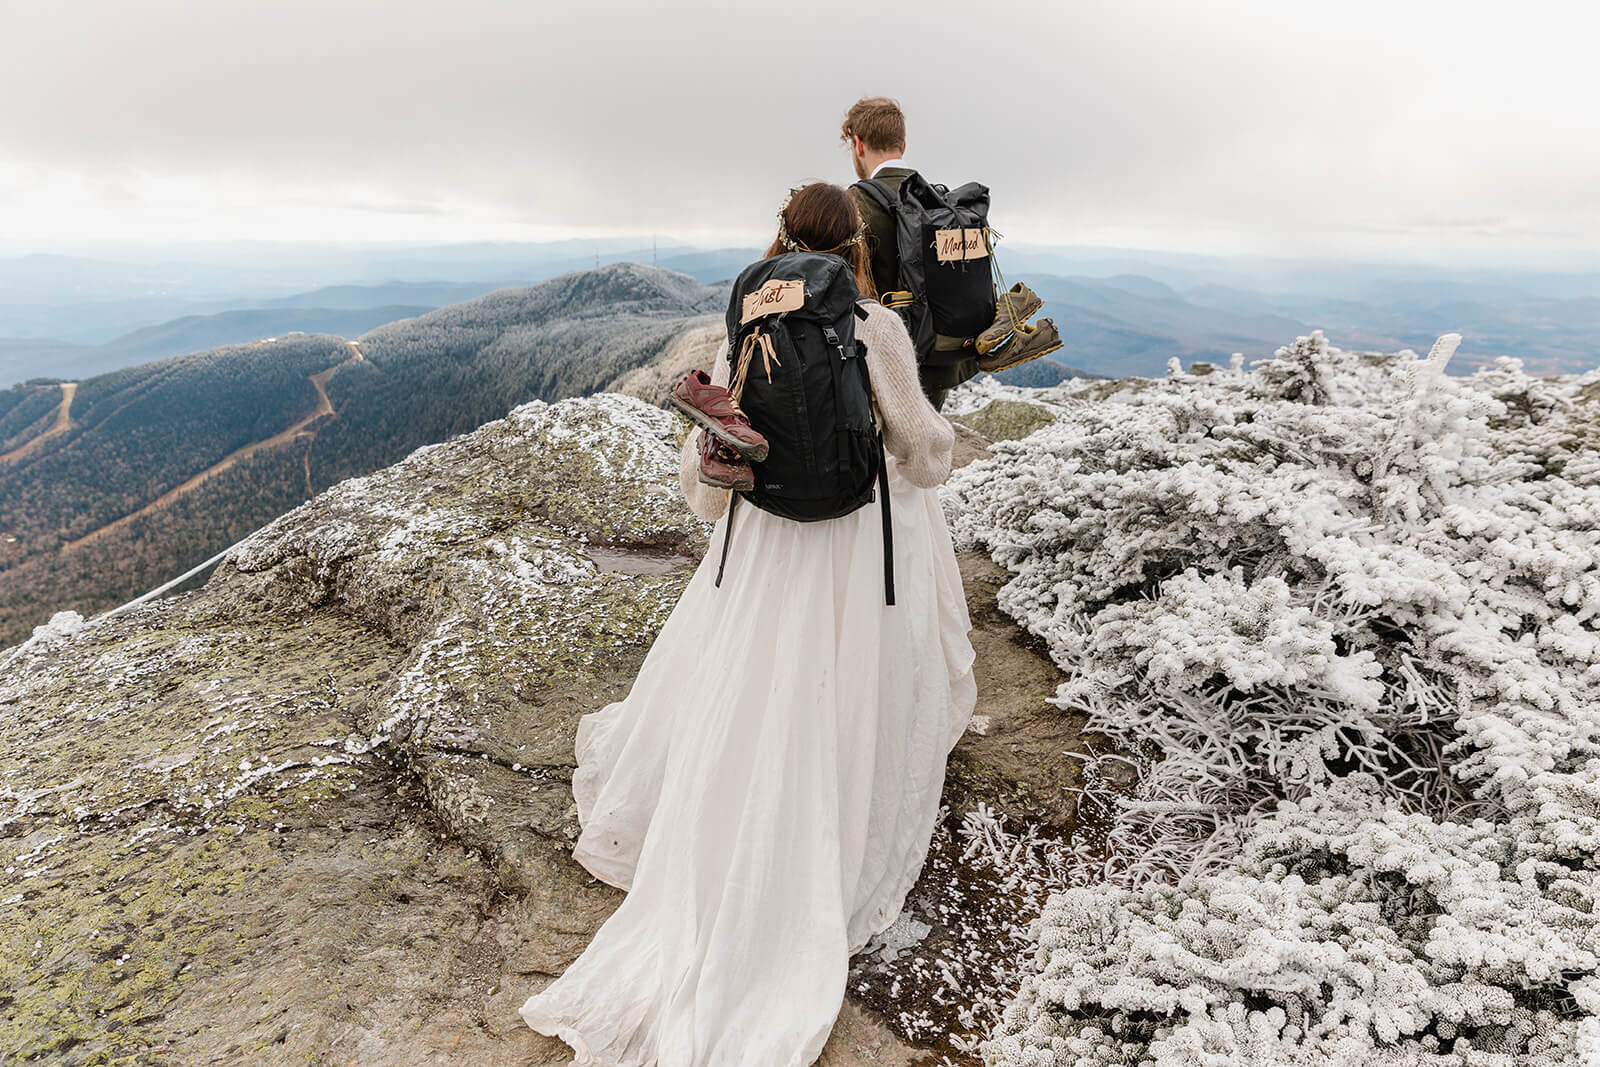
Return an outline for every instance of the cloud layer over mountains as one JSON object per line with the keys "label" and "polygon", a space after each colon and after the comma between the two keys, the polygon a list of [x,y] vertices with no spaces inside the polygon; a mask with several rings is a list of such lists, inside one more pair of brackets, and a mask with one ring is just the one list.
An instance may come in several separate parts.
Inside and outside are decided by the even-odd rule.
{"label": "cloud layer over mountains", "polygon": [[[621,230],[760,239],[785,188],[804,178],[850,176],[835,134],[843,109],[861,93],[889,92],[908,108],[913,161],[951,183],[979,177],[996,187],[996,223],[1015,239],[1235,252],[1409,254],[1452,248],[1586,254],[1600,243],[1600,150],[1587,103],[1600,95],[1600,74],[1583,53],[1600,17],[1572,9],[1542,2],[1520,6],[1513,26],[1486,4],[1439,9],[1358,2],[1326,10],[1249,1],[1220,8],[1179,3],[1010,5],[993,17],[950,2],[868,9],[829,0],[797,10],[722,3],[531,5],[468,0],[447,7],[419,2],[218,6],[183,0],[139,3],[1,4],[10,45],[0,68],[0,112],[0,231],[18,242],[100,237],[532,238]],[[1538,50],[1516,48],[1518,32],[1538,35]]]}

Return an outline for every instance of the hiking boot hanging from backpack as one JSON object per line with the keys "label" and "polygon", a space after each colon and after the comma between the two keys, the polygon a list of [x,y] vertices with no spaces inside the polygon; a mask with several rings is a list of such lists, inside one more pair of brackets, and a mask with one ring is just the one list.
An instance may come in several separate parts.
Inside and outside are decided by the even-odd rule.
{"label": "hiking boot hanging from backpack", "polygon": [[997,297],[995,321],[976,338],[975,345],[977,354],[981,357],[986,356],[1007,341],[1015,330],[1042,307],[1044,301],[1024,283],[1019,282]]}
{"label": "hiking boot hanging from backpack", "polygon": [[744,459],[755,462],[765,461],[769,452],[769,443],[763,435],[755,430],[731,393],[725,388],[715,385],[703,370],[695,369],[675,386],[668,399],[673,406],[704,428],[706,432]]}
{"label": "hiking boot hanging from backpack", "polygon": [[1019,323],[1005,343],[978,360],[979,370],[989,373],[995,373],[1037,358],[1062,347],[1057,330],[1051,318],[1041,318],[1036,324]]}
{"label": "hiking boot hanging from backpack", "polygon": [[703,430],[700,434],[698,480],[702,483],[716,487],[738,491],[748,491],[754,488],[754,474],[750,463],[730,447]]}

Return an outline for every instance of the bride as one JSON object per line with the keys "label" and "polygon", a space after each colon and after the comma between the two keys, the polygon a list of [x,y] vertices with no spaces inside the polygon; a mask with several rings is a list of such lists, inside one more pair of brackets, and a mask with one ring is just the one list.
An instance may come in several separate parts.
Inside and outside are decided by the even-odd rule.
{"label": "bride", "polygon": [[[737,544],[716,587],[718,552],[708,552],[658,636],[627,698],[579,720],[572,787],[582,829],[573,857],[596,877],[628,892],[581,956],[519,1009],[528,1026],[570,1044],[580,1065],[622,1067],[809,1067],[821,1052],[842,1004],[850,957],[897,917],[926,857],[939,806],[947,755],[967,724],[975,703],[968,615],[958,568],[936,488],[948,475],[954,432],[920,390],[912,341],[896,312],[871,302],[859,324],[888,459],[896,604],[885,605],[882,510],[871,504],[834,519],[800,523],[751,506],[738,506]],[[842,188],[818,182],[793,194],[768,257],[793,249],[840,250],[864,294],[874,293],[857,209]],[[709,544],[721,545],[731,492],[699,482],[699,429],[682,445],[681,483],[691,510],[716,524]],[[726,341],[711,368],[716,386],[730,381]]]}

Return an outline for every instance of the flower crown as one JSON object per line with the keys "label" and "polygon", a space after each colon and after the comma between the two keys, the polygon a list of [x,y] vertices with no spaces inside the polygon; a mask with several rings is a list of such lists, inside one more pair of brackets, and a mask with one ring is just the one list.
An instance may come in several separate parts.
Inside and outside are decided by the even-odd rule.
{"label": "flower crown", "polygon": [[778,241],[791,251],[801,251],[825,254],[838,254],[851,245],[861,242],[866,236],[867,226],[864,220],[850,237],[829,249],[812,249],[789,234],[786,224],[786,208],[799,188],[791,188],[779,208],[777,216],[779,222]]}

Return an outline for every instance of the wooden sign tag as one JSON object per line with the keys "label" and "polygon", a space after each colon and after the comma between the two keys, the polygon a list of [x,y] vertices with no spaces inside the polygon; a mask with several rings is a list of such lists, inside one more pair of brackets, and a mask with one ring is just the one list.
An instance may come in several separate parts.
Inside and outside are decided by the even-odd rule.
{"label": "wooden sign tag", "polygon": [[753,292],[743,298],[741,326],[755,318],[797,310],[804,306],[804,284],[802,279],[772,279]]}
{"label": "wooden sign tag", "polygon": [[935,234],[935,247],[939,262],[950,262],[983,258],[989,255],[984,228],[938,229]]}

